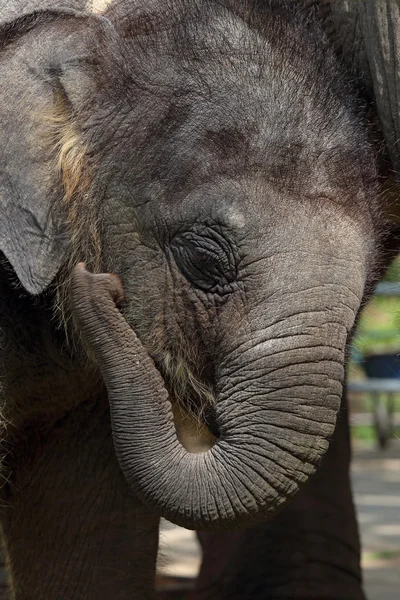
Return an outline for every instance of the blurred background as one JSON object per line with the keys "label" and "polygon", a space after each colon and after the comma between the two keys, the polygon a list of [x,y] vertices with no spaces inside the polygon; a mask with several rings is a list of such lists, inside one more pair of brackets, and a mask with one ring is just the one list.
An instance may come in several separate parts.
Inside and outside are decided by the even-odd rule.
{"label": "blurred background", "polygon": [[400,388],[400,256],[393,261],[381,283],[377,286],[375,295],[362,312],[351,348],[348,367],[348,381],[352,413],[352,434],[355,442],[377,443],[383,449],[393,439],[399,438]]}
{"label": "blurred background", "polygon": [[[392,263],[370,302],[363,309],[348,357],[348,392],[351,414],[351,429],[353,450],[352,481],[358,515],[363,551],[362,558],[366,594],[369,600],[399,600],[400,596],[400,256]],[[201,561],[201,552],[194,533],[164,522],[160,532],[159,586],[164,592],[160,597],[179,599],[188,597],[184,590],[190,590],[192,578],[196,576]]]}

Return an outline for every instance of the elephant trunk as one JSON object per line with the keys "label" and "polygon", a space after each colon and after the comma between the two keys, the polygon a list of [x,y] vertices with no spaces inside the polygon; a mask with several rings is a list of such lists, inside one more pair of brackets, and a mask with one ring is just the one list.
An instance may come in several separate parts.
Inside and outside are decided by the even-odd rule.
{"label": "elephant trunk", "polygon": [[[73,273],[71,298],[73,313],[84,338],[95,355],[108,391],[116,453],[127,481],[139,498],[171,521],[191,529],[223,529],[259,521],[292,496],[314,471],[328,444],[328,439],[333,432],[340,401],[344,350],[347,332],[344,326],[328,321],[317,329],[325,332],[316,344],[314,331],[286,340],[284,336],[274,342],[267,333],[259,333],[255,344],[243,345],[226,354],[217,377],[216,416],[220,435],[214,446],[204,453],[194,454],[187,452],[178,440],[173,419],[171,404],[162,378],[142,344],[115,305],[122,292],[118,277],[90,274],[79,264]],[[334,327],[335,335],[327,330]]]}

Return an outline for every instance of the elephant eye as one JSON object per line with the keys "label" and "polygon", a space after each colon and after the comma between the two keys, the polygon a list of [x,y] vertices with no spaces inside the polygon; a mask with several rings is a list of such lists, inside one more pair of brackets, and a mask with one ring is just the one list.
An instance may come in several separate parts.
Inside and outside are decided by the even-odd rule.
{"label": "elephant eye", "polygon": [[207,292],[219,292],[228,287],[236,278],[236,264],[230,244],[220,233],[208,229],[202,233],[191,231],[182,233],[174,237],[171,244],[171,248],[176,262],[183,275],[195,286]]}

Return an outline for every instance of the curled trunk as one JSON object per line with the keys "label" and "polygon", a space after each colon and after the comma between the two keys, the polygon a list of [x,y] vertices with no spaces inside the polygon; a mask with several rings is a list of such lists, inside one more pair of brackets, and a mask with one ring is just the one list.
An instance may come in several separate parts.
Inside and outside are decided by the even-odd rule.
{"label": "curled trunk", "polygon": [[87,342],[95,355],[108,390],[116,452],[127,481],[141,499],[171,521],[188,528],[207,529],[225,528],[258,521],[277,509],[313,473],[333,431],[340,400],[344,341],[337,338],[338,344],[315,349],[303,342],[302,359],[288,371],[286,364],[291,358],[283,355],[295,351],[295,342],[291,338],[290,346],[273,355],[284,356],[281,362],[275,359],[271,365],[260,356],[260,347],[268,354],[270,342],[266,337],[257,341],[258,352],[254,355],[253,346],[244,344],[230,353],[220,370],[217,385],[216,412],[220,435],[214,446],[203,454],[190,454],[178,441],[167,391],[162,378],[143,346],[116,306],[122,295],[122,288],[117,277],[108,275],[91,275],[80,264],[75,270],[72,283],[72,304],[75,318]]}

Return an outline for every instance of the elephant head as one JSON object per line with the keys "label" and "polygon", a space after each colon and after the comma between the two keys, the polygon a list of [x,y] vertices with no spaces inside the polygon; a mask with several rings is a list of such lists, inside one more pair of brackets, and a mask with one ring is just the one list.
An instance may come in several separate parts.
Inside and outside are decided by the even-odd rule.
{"label": "elephant head", "polygon": [[[118,273],[126,295],[121,314],[113,302],[123,296],[116,278],[76,269],[72,280],[72,312],[107,385],[116,451],[127,480],[142,500],[170,519],[189,528],[222,528],[256,521],[274,512],[312,475],[327,448],[340,405],[346,345],[367,284],[371,279],[381,228],[374,159],[355,100],[321,31],[286,3],[192,0],[133,2],[123,0],[110,7],[103,17],[71,11],[43,11],[0,27],[1,113],[1,248],[26,293],[36,295],[67,286],[72,265],[83,259],[92,270]],[[177,439],[170,405],[179,397],[205,410],[217,440],[206,453],[188,453]]]}

